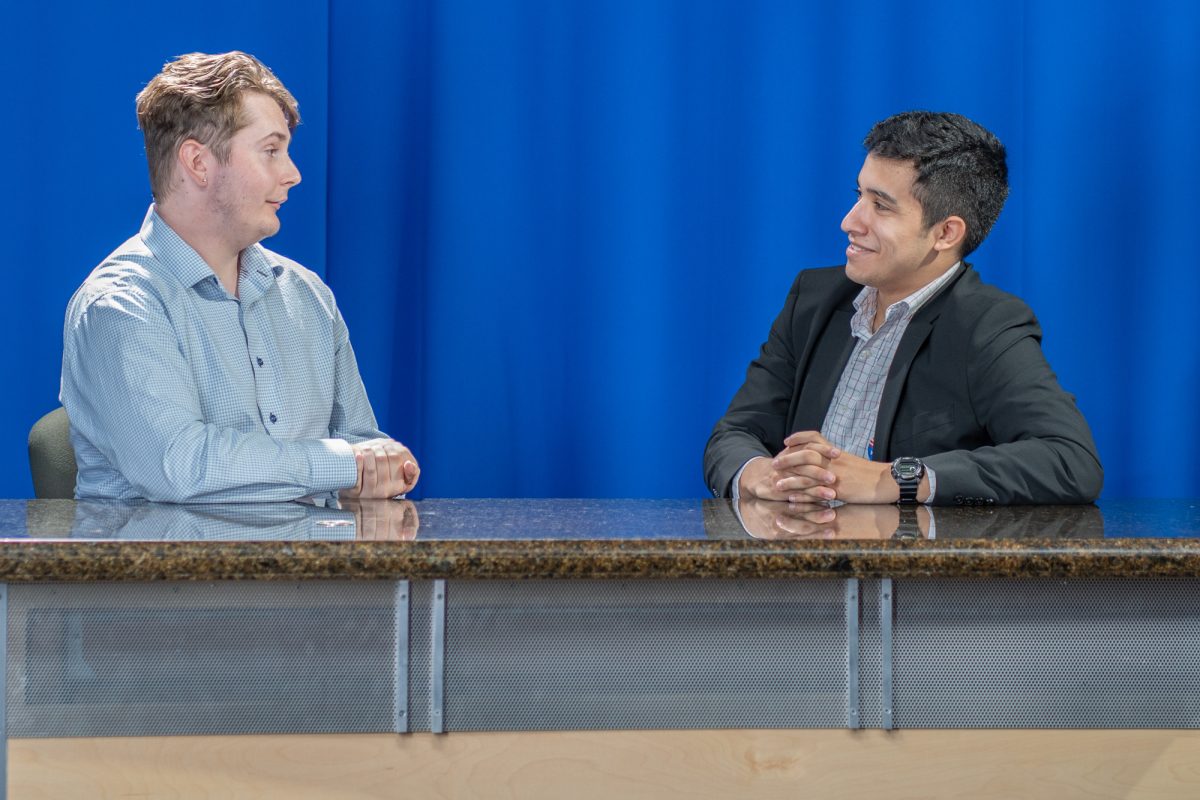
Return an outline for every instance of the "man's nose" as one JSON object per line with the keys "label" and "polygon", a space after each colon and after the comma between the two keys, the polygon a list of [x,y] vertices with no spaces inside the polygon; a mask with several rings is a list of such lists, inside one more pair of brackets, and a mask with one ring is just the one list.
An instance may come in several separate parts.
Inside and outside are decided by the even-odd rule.
{"label": "man's nose", "polygon": [[301,174],[293,161],[289,158],[288,163],[290,168],[288,172],[285,173],[283,183],[288,186],[293,186],[301,182]]}
{"label": "man's nose", "polygon": [[842,231],[846,233],[864,232],[860,209],[863,200],[858,199],[844,217],[840,226]]}

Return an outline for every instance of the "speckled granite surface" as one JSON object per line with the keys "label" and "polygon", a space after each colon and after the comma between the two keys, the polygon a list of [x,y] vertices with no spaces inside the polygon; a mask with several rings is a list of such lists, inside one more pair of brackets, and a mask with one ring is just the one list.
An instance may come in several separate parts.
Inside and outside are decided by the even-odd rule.
{"label": "speckled granite surface", "polygon": [[1200,501],[1105,502],[1101,507],[953,508],[902,515],[894,506],[801,509],[780,504],[744,504],[737,511],[726,500],[428,500],[415,503],[386,501],[338,508],[302,504],[197,506],[0,500],[0,581],[91,581],[363,579],[506,579],[842,577],[1200,577]]}

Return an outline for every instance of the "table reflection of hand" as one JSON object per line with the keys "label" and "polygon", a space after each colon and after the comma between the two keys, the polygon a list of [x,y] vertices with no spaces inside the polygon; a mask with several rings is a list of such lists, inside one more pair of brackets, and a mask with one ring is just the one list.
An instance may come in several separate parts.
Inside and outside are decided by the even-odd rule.
{"label": "table reflection of hand", "polygon": [[742,524],[748,534],[755,538],[772,539],[834,538],[835,533],[833,525],[836,516],[833,508],[823,504],[795,504],[742,496],[738,501],[738,510]]}
{"label": "table reflection of hand", "polygon": [[[790,503],[742,497],[737,503],[743,526],[752,537],[763,539],[889,539],[896,534],[900,524],[900,509],[895,505],[847,504],[831,506],[823,503]],[[917,506],[916,513],[921,536],[927,536],[930,511],[924,506]]]}
{"label": "table reflection of hand", "polygon": [[343,498],[340,503],[342,509],[353,512],[356,525],[356,541],[392,541],[415,540],[419,527],[419,520],[417,511],[413,502],[406,500],[372,499],[359,499],[353,500]]}

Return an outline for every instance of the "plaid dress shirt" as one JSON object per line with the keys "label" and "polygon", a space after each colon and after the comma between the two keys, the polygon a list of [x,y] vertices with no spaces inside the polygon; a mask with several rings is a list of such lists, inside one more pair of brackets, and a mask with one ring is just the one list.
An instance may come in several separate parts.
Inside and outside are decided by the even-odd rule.
{"label": "plaid dress shirt", "polygon": [[[892,305],[885,311],[885,321],[876,332],[871,329],[878,305],[878,290],[872,287],[864,287],[854,301],[856,312],[851,321],[851,331],[857,341],[849,362],[843,372],[822,425],[821,435],[845,452],[870,459],[873,455],[873,439],[884,386],[898,347],[911,320],[918,310],[952,279],[960,267],[960,261],[938,278],[916,292]],[[936,494],[936,473],[931,469],[926,470],[930,491],[925,503],[932,503]]]}
{"label": "plaid dress shirt", "polygon": [[849,361],[843,371],[821,428],[821,435],[845,452],[870,459],[879,408],[888,373],[901,340],[913,316],[960,269],[957,264],[940,277],[887,309],[884,322],[876,332],[871,330],[877,310],[878,290],[872,287],[864,287],[854,301],[856,312],[850,322],[852,334],[857,341]]}

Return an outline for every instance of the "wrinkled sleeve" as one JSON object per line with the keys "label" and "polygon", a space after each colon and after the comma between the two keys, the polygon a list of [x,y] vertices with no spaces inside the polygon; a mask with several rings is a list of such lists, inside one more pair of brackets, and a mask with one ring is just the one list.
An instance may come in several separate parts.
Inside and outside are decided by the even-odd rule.
{"label": "wrinkled sleeve", "polygon": [[1026,306],[1012,303],[992,308],[976,328],[972,359],[967,371],[972,407],[995,445],[971,450],[956,450],[926,457],[924,462],[938,474],[937,505],[952,504],[964,497],[988,497],[1001,504],[1068,504],[1093,502],[1099,495],[1103,484],[1103,471],[1091,432],[1073,397],[1061,388],[1042,351],[1040,327]]}
{"label": "wrinkled sleeve", "polygon": [[349,339],[348,330],[340,311],[335,308],[333,321],[335,341],[335,375],[334,396],[330,426],[330,433],[332,437],[354,443],[376,438],[389,438],[384,432],[380,431],[369,401],[358,367],[356,357]]}

